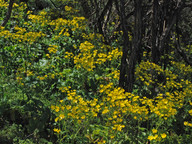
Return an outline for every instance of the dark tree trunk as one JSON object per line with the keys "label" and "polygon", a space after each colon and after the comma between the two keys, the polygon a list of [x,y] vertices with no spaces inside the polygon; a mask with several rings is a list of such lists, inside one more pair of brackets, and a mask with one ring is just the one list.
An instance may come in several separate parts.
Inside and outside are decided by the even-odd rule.
{"label": "dark tree trunk", "polygon": [[[125,12],[125,2],[126,1],[122,0],[120,2],[120,8],[119,10],[121,25],[123,33],[123,55],[121,59],[120,74],[119,82],[119,86],[125,88],[123,89],[127,90],[126,79],[125,74],[126,76],[127,66],[127,58],[129,47],[129,41],[128,32],[126,27],[127,23],[126,25]],[[118,8],[118,4],[117,0],[114,2],[116,3],[116,7]]]}
{"label": "dark tree trunk", "polygon": [[87,0],[79,0],[80,3],[84,13],[85,18],[89,19],[91,16],[91,12],[90,7]]}
{"label": "dark tree trunk", "polygon": [[152,24],[152,61],[157,64],[159,61],[160,57],[160,53],[158,47],[158,34],[157,36],[158,32],[158,13],[159,9],[158,11],[159,7],[158,4],[158,0],[154,0],[153,3],[153,9]]}
{"label": "dark tree trunk", "polygon": [[14,0],[10,0],[9,2],[8,9],[6,16],[4,20],[1,25],[1,26],[5,26],[10,18],[11,16],[11,14],[13,6]]}
{"label": "dark tree trunk", "polygon": [[128,92],[132,92],[133,88],[134,80],[135,66],[138,60],[138,57],[140,54],[139,50],[141,49],[142,32],[142,1],[138,0],[135,0],[135,21],[133,43],[133,47],[130,58],[129,59],[128,69],[127,78],[127,90]]}
{"label": "dark tree trunk", "polygon": [[113,2],[113,0],[108,0],[108,1],[103,10],[97,19],[97,24],[99,31],[99,33],[105,35],[104,31],[103,30],[104,22],[104,18],[109,10],[111,9]]}

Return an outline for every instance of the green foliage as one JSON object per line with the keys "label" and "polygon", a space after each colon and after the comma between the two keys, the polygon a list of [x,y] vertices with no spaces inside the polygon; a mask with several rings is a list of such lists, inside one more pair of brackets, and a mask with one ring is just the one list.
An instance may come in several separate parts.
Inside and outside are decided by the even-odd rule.
{"label": "green foliage", "polygon": [[[170,50],[171,56],[165,56],[161,58],[171,61],[164,68],[149,61],[150,53],[144,52],[141,63],[137,67],[135,72],[136,80],[133,93],[128,93],[118,86],[120,60],[122,53],[118,41],[122,41],[121,32],[116,32],[118,38],[110,45],[105,44],[104,37],[100,34],[94,33],[88,28],[86,19],[76,14],[78,11],[73,5],[73,1],[64,0],[62,1],[53,1],[57,7],[63,7],[64,13],[59,13],[57,17],[53,17],[53,8],[49,8],[38,11],[28,11],[25,3],[14,4],[12,16],[8,23],[5,27],[0,27],[0,69],[1,73],[0,78],[0,137],[0,143],[17,143],[21,144],[30,143],[116,143],[154,143],[185,143],[190,141],[192,123],[191,119],[192,113],[192,86],[191,80],[192,67],[185,65],[182,61],[178,62],[174,53],[174,46]],[[0,7],[2,8],[0,20],[3,20],[7,7],[7,2],[0,0]]]}

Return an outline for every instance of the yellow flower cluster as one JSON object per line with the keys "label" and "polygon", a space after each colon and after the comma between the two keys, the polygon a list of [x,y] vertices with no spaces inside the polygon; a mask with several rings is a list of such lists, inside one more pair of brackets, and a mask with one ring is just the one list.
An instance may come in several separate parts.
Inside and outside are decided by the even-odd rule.
{"label": "yellow flower cluster", "polygon": [[73,27],[70,29],[74,32],[78,30],[85,30],[86,26],[84,23],[85,21],[85,17],[73,17],[73,18],[70,22],[69,20],[68,26],[69,26]]}
{"label": "yellow flower cluster", "polygon": [[48,50],[50,54],[53,53],[53,54],[57,52],[57,47],[59,46],[55,45],[49,45]]}
{"label": "yellow flower cluster", "polygon": [[156,134],[154,135],[152,135],[148,136],[148,138],[150,141],[155,140],[160,141],[162,137],[163,140],[164,139],[168,136],[164,133],[163,133],[159,135],[158,134],[157,135],[158,131],[157,129],[152,129],[152,134]]}
{"label": "yellow flower cluster", "polygon": [[68,20],[60,18],[59,18],[55,20],[52,20],[49,24],[49,25],[54,26],[55,26],[55,29],[54,30],[56,31],[63,28],[64,26],[68,24]]}
{"label": "yellow flower cluster", "polygon": [[43,80],[47,78],[49,76],[45,75],[43,76],[38,76],[36,77],[40,80]]}
{"label": "yellow flower cluster", "polygon": [[16,76],[17,83],[21,85],[25,85],[24,84],[22,81],[23,78],[18,76],[17,78]]}
{"label": "yellow flower cluster", "polygon": [[4,30],[4,27],[1,27],[2,32],[1,30],[0,33],[0,37],[4,37],[6,39],[10,37],[11,37],[11,33],[7,30]]}
{"label": "yellow flower cluster", "polygon": [[108,53],[108,56],[107,58],[110,62],[112,59],[116,59],[120,56],[122,56],[122,51],[119,51],[117,47],[116,49],[115,49]]}
{"label": "yellow flower cluster", "polygon": [[153,141],[153,140],[160,141],[162,139],[164,139],[168,136],[164,133],[163,133],[159,135],[157,134],[156,134],[153,136],[154,135],[148,136],[148,140]]}
{"label": "yellow flower cluster", "polygon": [[112,74],[114,79],[119,79],[120,73],[120,71],[118,70],[116,70],[111,73]]}
{"label": "yellow flower cluster", "polygon": [[92,69],[95,68],[94,62],[94,58],[96,55],[97,51],[96,50],[93,54],[91,50],[94,48],[94,45],[87,41],[83,42],[85,43],[81,43],[79,48],[81,52],[82,53],[80,53],[76,56],[74,58],[74,63],[76,64],[77,68],[81,68],[82,67],[89,71],[90,71],[94,70]]}
{"label": "yellow flower cluster", "polygon": [[68,100],[69,100],[72,102],[68,105],[62,105],[63,101],[59,101],[61,102],[61,104],[58,108],[58,106],[51,106],[51,109],[59,113],[58,117],[54,120],[57,122],[58,120],[60,121],[66,118],[71,119],[78,122],[79,124],[88,116],[91,109],[87,107],[88,103],[89,102],[82,100],[84,99],[77,95],[75,90],[69,90],[69,88],[67,87],[62,87],[59,89],[63,92],[67,92]]}
{"label": "yellow flower cluster", "polygon": [[19,20],[23,19],[23,15],[24,16],[26,12],[25,11],[27,8],[27,4],[24,2],[20,2],[19,4],[15,3],[13,3],[12,18],[14,18],[14,20]]}
{"label": "yellow flower cluster", "polygon": [[[133,115],[137,120],[147,119],[148,111],[147,107],[143,106],[139,106],[135,101],[139,100],[139,96],[134,96],[134,95],[130,93],[125,93],[124,89],[119,88],[115,88],[113,87],[113,83],[109,83],[108,85],[101,85],[100,91],[103,95],[107,95],[104,97],[100,100],[99,100],[95,98],[92,100],[85,100],[80,96],[77,94],[76,90],[70,90],[70,87],[60,87],[60,91],[61,91],[67,94],[67,103],[66,103],[62,100],[61,100],[59,105],[55,106],[51,105],[51,109],[56,112],[57,118],[54,120],[57,122],[64,120],[65,121],[71,119],[79,124],[81,124],[86,120],[90,119],[99,118],[98,115],[101,114],[102,119],[107,119],[104,122],[107,127],[111,128],[110,132],[113,137],[116,132],[121,132],[123,128],[127,127],[126,126],[125,123],[127,122],[126,121],[123,117],[127,115]],[[134,99],[133,102],[128,99]]]}
{"label": "yellow flower cluster", "polygon": [[109,61],[113,60],[117,60],[121,55],[122,57],[122,52],[119,51],[118,48],[112,50],[107,53],[103,53],[104,51],[103,47],[101,47],[101,50],[93,49],[96,47],[93,44],[87,41],[83,42],[85,43],[81,43],[79,49],[80,49],[80,53],[76,56],[74,58],[74,63],[75,63],[77,68],[81,68],[82,67],[87,70],[90,71],[92,71],[96,66],[94,65],[98,64],[102,64],[108,60]]}
{"label": "yellow flower cluster", "polygon": [[22,2],[19,4],[15,3],[13,4],[13,8],[17,9],[21,9],[19,10],[22,11],[26,9],[27,8],[27,4],[23,2]]}
{"label": "yellow flower cluster", "polygon": [[18,31],[15,33],[20,34],[24,34],[26,31],[26,29],[21,27],[18,27],[17,24],[14,28],[14,30]]}
{"label": "yellow flower cluster", "polygon": [[33,71],[28,70],[25,72],[27,76],[33,76],[34,75]]}
{"label": "yellow flower cluster", "polygon": [[59,18],[55,20],[53,20],[50,22],[48,24],[54,27],[54,31],[57,32],[59,32],[60,36],[61,36],[61,35],[64,31],[65,29],[66,33],[65,35],[70,35],[69,34],[69,33],[67,34],[68,28],[69,28],[73,31],[75,31],[73,32],[85,29],[86,25],[82,23],[86,20],[85,19],[84,17],[73,17],[73,19],[72,20],[68,19],[69,20],[65,19]]}
{"label": "yellow flower cluster", "polygon": [[163,119],[167,119],[167,117],[174,116],[177,112],[178,111],[174,108],[175,106],[173,102],[168,100],[169,99],[161,98],[157,100],[156,99],[157,103],[155,107],[152,106],[151,108],[151,112],[152,112],[159,116],[165,118]]}
{"label": "yellow flower cluster", "polygon": [[85,34],[87,33],[82,33],[81,36],[85,39],[89,41],[94,40],[104,41],[104,39],[103,35],[96,33],[97,34],[93,33]]}
{"label": "yellow flower cluster", "polygon": [[5,0],[0,0],[0,7],[7,8],[8,4]]}
{"label": "yellow flower cluster", "polygon": [[72,7],[66,6],[65,7],[65,11],[71,11],[72,9]]}
{"label": "yellow flower cluster", "polygon": [[157,72],[159,74],[163,73],[164,72],[162,68],[159,66],[155,64],[148,61],[146,62],[142,61],[139,66],[139,67],[136,68],[135,74],[137,77],[136,76],[137,81],[139,78],[143,83],[144,81],[144,84],[148,86],[153,83],[157,83],[157,79],[152,79],[152,74],[153,70]]}
{"label": "yellow flower cluster", "polygon": [[192,72],[192,67],[190,65],[186,66],[186,65],[180,62],[177,62],[173,61],[171,62],[173,66],[177,68],[180,72],[182,74],[186,75],[190,75]]}
{"label": "yellow flower cluster", "polygon": [[[9,32],[8,30],[4,30],[0,32],[0,36],[5,38],[8,39],[6,38],[11,38],[13,42],[14,41],[22,42],[26,42],[30,44],[32,44],[33,43],[41,37],[43,37],[46,35],[41,32],[26,32],[26,29],[24,28],[20,28],[22,27],[15,26],[14,30],[16,30],[16,32],[14,33]],[[2,26],[1,29],[3,29]]]}
{"label": "yellow flower cluster", "polygon": [[54,128],[53,131],[57,133],[61,133],[59,132],[62,130]]}
{"label": "yellow flower cluster", "polygon": [[[61,87],[60,90],[67,94],[67,104],[62,100],[58,106],[52,106],[52,108],[56,113],[58,117],[54,120],[58,122],[64,120],[71,119],[79,124],[80,124],[86,120],[97,118],[106,119],[102,123],[106,126],[110,128],[110,135],[115,136],[115,132],[120,132],[127,127],[127,122],[125,117],[131,117],[136,120],[141,121],[145,121],[152,118],[156,118],[159,120],[167,121],[169,119],[174,117],[177,113],[177,109],[181,108],[184,105],[185,97],[191,97],[192,92],[191,89],[191,81],[181,79],[180,84],[177,80],[178,76],[174,74],[169,70],[164,70],[157,65],[149,62],[142,62],[140,66],[136,69],[136,73],[137,79],[143,82],[154,83],[154,81],[159,82],[153,79],[153,74],[161,74],[165,77],[166,83],[158,82],[159,89],[159,93],[152,98],[148,98],[144,96],[140,97],[140,96],[125,92],[123,88],[114,87],[113,83],[109,83],[106,85],[100,85],[99,91],[102,96],[102,99],[84,100],[81,96],[77,94],[75,90],[68,90],[71,88],[65,87]],[[157,129],[152,129],[153,135],[148,136],[149,141],[155,140],[160,141],[168,136],[164,133],[158,134]],[[79,48],[82,54],[91,52],[89,51],[93,51],[94,47],[91,43],[87,42],[81,44]],[[109,77],[112,75],[119,75],[119,71],[113,70]],[[186,122],[183,124],[187,126],[192,126],[192,123]],[[99,55],[98,50],[94,58]],[[192,115],[192,110],[189,110],[189,114]],[[179,89],[182,88],[182,90]]]}
{"label": "yellow flower cluster", "polygon": [[118,80],[119,79],[120,71],[118,70],[114,70],[112,67],[112,72],[106,76],[110,79],[117,79]]}
{"label": "yellow flower cluster", "polygon": [[187,126],[192,127],[192,123],[190,123],[186,121],[185,120],[184,125]]}
{"label": "yellow flower cluster", "polygon": [[68,29],[66,28],[64,28],[60,31],[59,36],[63,35],[64,36],[70,37],[69,36],[71,35],[68,33]]}
{"label": "yellow flower cluster", "polygon": [[43,10],[38,14],[40,15],[35,15],[31,14],[31,11],[28,11],[27,15],[28,13],[28,19],[30,19],[33,24],[41,24],[39,25],[44,26],[48,24],[49,23],[49,19],[47,15],[47,12],[44,10]]}
{"label": "yellow flower cluster", "polygon": [[[152,85],[155,84],[159,90],[159,94],[152,96],[153,98],[150,103],[148,103],[151,112],[156,114],[156,115],[165,119],[165,120],[169,117],[176,115],[177,111],[177,108],[181,108],[182,107],[184,103],[185,97],[190,97],[191,93],[191,83],[190,81],[181,79],[181,81],[177,83],[178,75],[173,74],[172,71],[168,70],[164,70],[159,66],[155,64],[148,61],[146,62],[141,62],[141,64],[136,69],[136,78],[148,86],[148,85]],[[159,75],[163,76],[162,77],[160,83],[157,78],[153,78]],[[146,104],[148,102],[142,101],[141,100],[142,104]],[[191,69],[187,68],[187,72]],[[182,87],[182,91],[180,90]]]}
{"label": "yellow flower cluster", "polygon": [[63,57],[68,58],[73,58],[74,56],[74,54],[70,52],[65,52],[65,56]]}
{"label": "yellow flower cluster", "polygon": [[53,79],[57,76],[63,77],[62,73],[48,73],[42,76],[37,76],[37,79],[41,80],[52,79]]}

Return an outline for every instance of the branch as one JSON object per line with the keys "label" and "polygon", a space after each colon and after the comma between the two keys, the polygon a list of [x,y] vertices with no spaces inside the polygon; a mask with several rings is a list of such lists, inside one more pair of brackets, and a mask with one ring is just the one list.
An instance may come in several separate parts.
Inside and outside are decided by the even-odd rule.
{"label": "branch", "polygon": [[113,2],[113,0],[108,0],[108,1],[102,12],[98,18],[97,19],[97,23],[99,30],[100,33],[103,34],[104,34],[102,28],[103,23],[104,19],[104,17],[109,9],[111,9]]}
{"label": "branch", "polygon": [[50,0],[51,4],[55,7],[53,8],[57,8],[57,7],[53,1],[51,0]]}
{"label": "branch", "polygon": [[[121,25],[123,24],[119,21],[115,26],[115,27],[112,32],[112,37],[111,35],[110,39],[113,38],[114,34],[113,33],[118,30],[119,30]],[[135,10],[131,11],[129,14],[128,13],[125,17],[126,20],[130,18],[132,15],[133,17],[133,15],[135,12]],[[127,29],[129,30],[130,29],[131,31],[131,28]]]}
{"label": "branch", "polygon": [[180,45],[176,39],[175,38],[175,42],[177,46],[176,47],[177,51],[183,59],[188,65],[192,66],[192,64],[189,60],[187,56],[183,50],[181,49]]}
{"label": "branch", "polygon": [[191,3],[185,3],[184,5],[184,9],[186,7],[190,7],[191,9],[192,5],[192,1]]}
{"label": "branch", "polygon": [[[178,28],[179,30],[178,25],[178,19],[177,17],[176,24],[176,34],[174,40],[176,44],[176,47],[177,51],[184,60],[188,65],[192,66],[192,64],[189,60],[187,56],[183,50],[181,49],[180,42],[180,38],[178,32],[179,31]],[[176,40],[176,36],[177,38],[179,40]]]}
{"label": "branch", "polygon": [[86,19],[89,19],[91,15],[91,9],[87,0],[79,0],[80,3],[82,8],[83,8],[83,11]]}
{"label": "branch", "polygon": [[6,16],[3,22],[2,22],[1,26],[5,26],[10,18],[13,6],[14,0],[10,0],[9,2],[8,9]]}
{"label": "branch", "polygon": [[171,30],[175,23],[176,23],[177,17],[180,13],[182,10],[184,6],[184,4],[182,3],[179,5],[178,5],[174,12],[174,14],[172,15],[167,27],[166,27],[161,36],[160,41],[161,41],[160,44],[160,48],[159,46],[160,49],[161,54],[162,52],[164,47],[165,41]]}

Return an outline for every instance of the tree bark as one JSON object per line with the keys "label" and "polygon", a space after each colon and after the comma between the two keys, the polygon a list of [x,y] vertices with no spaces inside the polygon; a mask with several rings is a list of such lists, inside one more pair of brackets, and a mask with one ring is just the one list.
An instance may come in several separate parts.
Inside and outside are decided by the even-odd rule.
{"label": "tree bark", "polygon": [[[126,79],[125,74],[126,76],[127,62],[127,58],[129,47],[129,41],[128,32],[126,27],[127,23],[126,25],[125,12],[125,2],[126,1],[122,0],[120,2],[120,9],[118,10],[120,15],[120,19],[123,33],[123,55],[121,59],[120,74],[119,82],[119,86],[123,88],[127,91]],[[117,0],[115,1],[117,9],[119,7],[118,4]]]}
{"label": "tree bark", "polygon": [[84,11],[85,18],[89,19],[91,16],[91,12],[90,7],[87,0],[79,0],[80,3],[82,8],[83,8],[83,13]]}
{"label": "tree bark", "polygon": [[8,9],[6,16],[4,20],[1,25],[1,26],[5,26],[9,20],[10,19],[13,6],[14,0],[10,0],[9,2]]}
{"label": "tree bark", "polygon": [[138,0],[135,0],[135,21],[134,32],[133,43],[133,47],[130,58],[129,59],[128,71],[127,76],[127,90],[128,92],[132,92],[133,88],[133,86],[135,79],[135,66],[138,60],[138,57],[140,53],[139,52],[140,48],[141,50],[142,31],[142,1]]}
{"label": "tree bark", "polygon": [[158,0],[154,0],[153,3],[153,9],[152,24],[152,61],[157,64],[159,62],[160,58],[160,53],[158,47],[158,41],[157,37],[158,39],[157,33],[158,35],[158,10],[159,12],[158,7]]}
{"label": "tree bark", "polygon": [[104,30],[103,32],[104,18],[107,12],[111,9],[113,2],[113,0],[108,0],[107,4],[106,5],[101,13],[97,19],[97,24],[99,31],[99,33],[105,35]]}

